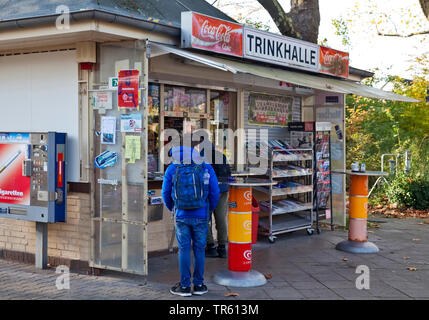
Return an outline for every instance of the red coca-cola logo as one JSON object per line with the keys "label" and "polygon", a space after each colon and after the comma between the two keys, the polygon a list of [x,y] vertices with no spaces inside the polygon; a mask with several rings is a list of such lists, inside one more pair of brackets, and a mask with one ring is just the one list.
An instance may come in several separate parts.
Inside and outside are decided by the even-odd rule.
{"label": "red coca-cola logo", "polygon": [[340,51],[324,47],[320,47],[320,64],[319,71],[330,74],[337,75],[345,77],[348,77],[348,62],[349,58],[348,54]]}
{"label": "red coca-cola logo", "polygon": [[326,54],[324,57],[324,64],[328,65],[332,65],[339,61],[340,61],[344,58],[339,54],[337,53],[333,55]]}
{"label": "red coca-cola logo", "polygon": [[194,48],[198,48],[215,52],[224,53],[238,56],[242,56],[242,40],[243,33],[241,25],[201,15],[194,13],[192,20],[192,32],[193,36],[192,45]]}
{"label": "red coca-cola logo", "polygon": [[214,25],[210,25],[209,21],[205,20],[202,25],[201,28],[201,36],[203,37],[207,37],[216,41],[221,42],[229,43],[231,39],[231,32],[232,28],[231,27],[224,24],[220,24],[219,26]]}

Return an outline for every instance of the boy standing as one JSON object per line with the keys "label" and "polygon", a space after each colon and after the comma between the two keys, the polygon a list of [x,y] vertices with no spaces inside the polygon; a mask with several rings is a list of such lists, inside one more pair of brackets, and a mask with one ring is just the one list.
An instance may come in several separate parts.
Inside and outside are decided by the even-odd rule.
{"label": "boy standing", "polygon": [[226,157],[220,150],[216,150],[213,145],[212,154],[212,166],[219,182],[219,188],[220,192],[219,201],[217,206],[213,213],[215,220],[217,235],[218,246],[216,248],[211,225],[209,222],[207,241],[206,257],[216,257],[227,258],[226,245],[228,241],[227,226],[228,199],[229,195],[228,191],[229,187],[228,180],[231,176],[231,171]]}
{"label": "boy standing", "polygon": [[190,147],[183,146],[172,149],[172,157],[174,162],[170,164],[165,173],[162,189],[162,195],[165,204],[170,211],[174,210],[176,223],[176,237],[179,249],[180,282],[170,289],[170,293],[181,296],[191,296],[191,244],[194,253],[193,294],[200,295],[207,293],[208,289],[204,284],[205,250],[207,237],[207,227],[210,212],[216,208],[219,198],[219,190],[218,181],[212,166],[206,163],[202,162],[198,152]]}

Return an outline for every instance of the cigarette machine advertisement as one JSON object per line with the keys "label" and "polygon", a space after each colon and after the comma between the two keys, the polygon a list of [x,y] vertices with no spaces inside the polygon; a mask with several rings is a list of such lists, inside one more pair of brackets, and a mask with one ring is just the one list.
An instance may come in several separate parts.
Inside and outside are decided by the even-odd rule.
{"label": "cigarette machine advertisement", "polygon": [[66,221],[66,191],[67,187],[66,172],[66,134],[53,132],[39,133],[16,133],[0,132],[0,218],[5,218],[50,223]]}
{"label": "cigarette machine advertisement", "polygon": [[28,205],[30,204],[30,184],[31,178],[22,175],[23,169],[23,164],[25,160],[27,151],[27,145],[23,144],[0,144],[0,202],[13,204]]}

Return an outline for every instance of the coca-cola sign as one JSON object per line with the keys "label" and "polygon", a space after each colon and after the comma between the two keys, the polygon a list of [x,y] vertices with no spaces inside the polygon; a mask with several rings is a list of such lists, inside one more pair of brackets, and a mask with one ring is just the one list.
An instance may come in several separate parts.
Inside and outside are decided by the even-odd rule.
{"label": "coca-cola sign", "polygon": [[213,52],[237,56],[243,56],[243,29],[242,25],[210,17],[192,12],[182,12],[181,20],[182,28],[182,47],[187,48],[196,48]]}
{"label": "coca-cola sign", "polygon": [[198,49],[218,53],[241,57],[247,59],[260,61],[277,65],[319,73],[329,74],[334,76],[348,78],[349,68],[349,54],[344,52],[320,46],[316,44],[297,39],[259,30],[227,21],[189,11],[181,13],[181,47]]}
{"label": "coca-cola sign", "polygon": [[349,54],[344,52],[325,47],[320,46],[319,51],[319,72],[325,73],[333,75],[347,78],[349,73]]}

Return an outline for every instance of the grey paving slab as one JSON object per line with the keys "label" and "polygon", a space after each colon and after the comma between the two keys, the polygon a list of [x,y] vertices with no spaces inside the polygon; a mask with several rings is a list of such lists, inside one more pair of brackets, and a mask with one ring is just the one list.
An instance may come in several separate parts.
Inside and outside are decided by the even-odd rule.
{"label": "grey paving slab", "polygon": [[[103,271],[100,277],[74,273],[70,274],[70,290],[58,290],[55,285],[57,275],[55,269],[37,270],[31,265],[8,261],[0,260],[0,299],[5,300],[23,299],[58,300],[98,300],[102,299],[145,300],[180,300],[203,299],[232,301],[254,299],[339,299],[429,299],[429,225],[418,225],[419,220],[415,219],[398,220],[377,218],[380,222],[380,229],[374,229],[370,237],[380,247],[380,253],[372,255],[355,255],[335,250],[335,244],[347,238],[347,232],[338,230],[333,232],[324,230],[321,234],[310,237],[303,231],[279,236],[275,244],[270,244],[263,237],[253,248],[253,268],[270,277],[265,286],[253,288],[230,288],[213,283],[213,276],[219,271],[227,268],[227,259],[207,259],[205,278],[210,293],[200,297],[183,298],[171,295],[168,289],[179,280],[178,254],[149,259],[150,275],[146,277]],[[370,273],[370,290],[356,290],[355,282],[358,275],[355,268],[360,265],[368,266]],[[236,292],[240,295],[234,297],[226,297],[227,292]],[[409,267],[416,267],[417,271],[406,270]]]}
{"label": "grey paving slab", "polygon": [[355,289],[356,287],[355,282],[344,280],[327,280],[325,281],[321,281],[321,282],[325,287],[333,289],[348,289],[346,288]]}
{"label": "grey paving slab", "polygon": [[313,281],[294,281],[290,282],[290,285],[294,288],[299,290],[306,289],[326,289],[326,286],[322,283],[315,280]]}
{"label": "grey paving slab", "polygon": [[268,295],[273,299],[279,299],[283,300],[288,299],[305,299],[304,295],[300,293],[300,291],[294,288],[290,287],[285,287],[287,288],[275,288],[271,289],[268,291]]}
{"label": "grey paving slab", "polygon": [[332,290],[337,294],[345,299],[369,299],[376,298],[368,291],[370,290],[361,290],[354,288],[333,288]]}
{"label": "grey paving slab", "polygon": [[321,282],[326,281],[346,281],[347,279],[341,275],[337,273],[333,270],[330,270],[329,272],[317,274],[312,274],[312,277],[316,279]]}
{"label": "grey paving slab", "polygon": [[337,294],[333,291],[327,288],[321,289],[317,288],[315,289],[303,289],[299,290],[300,293],[306,297],[306,299],[316,300],[344,300],[341,296]]}

